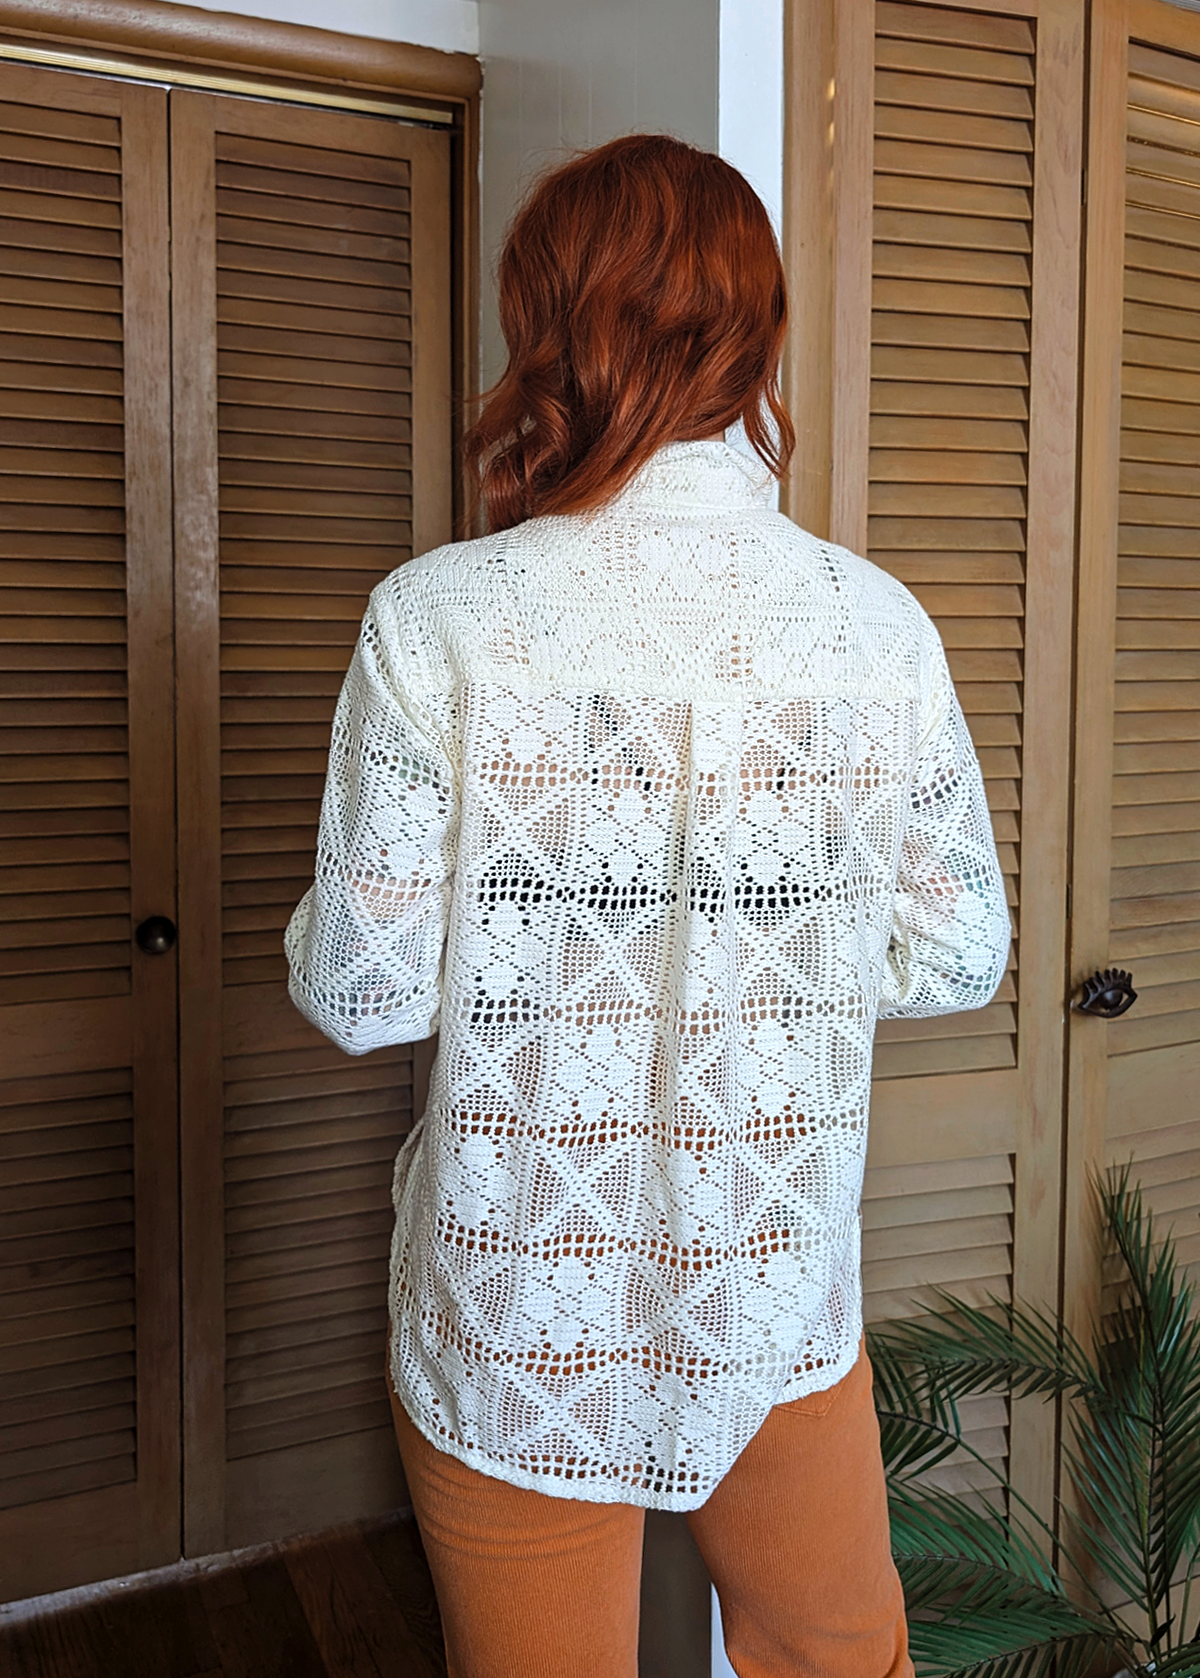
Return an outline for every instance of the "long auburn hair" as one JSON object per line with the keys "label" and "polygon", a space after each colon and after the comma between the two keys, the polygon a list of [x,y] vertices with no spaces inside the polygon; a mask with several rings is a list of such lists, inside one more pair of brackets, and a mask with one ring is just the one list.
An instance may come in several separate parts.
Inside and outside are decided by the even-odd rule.
{"label": "long auburn hair", "polygon": [[493,532],[536,515],[590,510],[615,495],[659,447],[670,441],[707,438],[741,418],[750,443],[776,477],[783,475],[796,443],[792,424],[779,392],[778,371],[787,320],[786,288],[777,245],[765,208],[743,175],[719,157],[666,135],[634,133],[578,155],[537,182],[510,228],[498,265],[499,317],[510,358],[501,379],[481,397],[482,411],[463,441]]}

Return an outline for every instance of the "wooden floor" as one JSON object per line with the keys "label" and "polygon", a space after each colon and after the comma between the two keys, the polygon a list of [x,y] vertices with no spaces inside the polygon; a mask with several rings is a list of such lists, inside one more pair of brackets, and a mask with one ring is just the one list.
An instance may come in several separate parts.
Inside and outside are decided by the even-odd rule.
{"label": "wooden floor", "polygon": [[433,1587],[411,1514],[399,1514],[384,1521],[333,1530],[313,1537],[212,1558],[0,1608],[0,1678],[445,1678],[445,1663]]}
{"label": "wooden floor", "polygon": [[[445,1678],[445,1662],[436,1599],[414,1519],[407,1509],[381,1520],[204,1559],[0,1607],[0,1678]],[[710,1590],[707,1574],[682,1516],[648,1511],[642,1572],[639,1678],[709,1678]]]}

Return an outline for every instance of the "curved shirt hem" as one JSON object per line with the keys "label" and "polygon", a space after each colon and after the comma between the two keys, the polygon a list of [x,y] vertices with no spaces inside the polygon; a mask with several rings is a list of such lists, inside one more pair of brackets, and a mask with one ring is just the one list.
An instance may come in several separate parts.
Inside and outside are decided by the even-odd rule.
{"label": "curved shirt hem", "polygon": [[475,1471],[519,1488],[570,1501],[627,1505],[664,1512],[685,1513],[702,1507],[763,1425],[772,1409],[801,1401],[835,1385],[853,1368],[860,1351],[860,1336],[856,1336],[851,1345],[817,1372],[822,1378],[820,1383],[766,1408],[758,1424],[744,1444],[700,1494],[639,1492],[635,1488],[610,1480],[569,1482],[552,1475],[535,1473],[462,1444],[432,1429],[407,1383],[401,1377],[395,1354],[396,1338],[395,1324],[389,1351],[389,1366],[394,1390],[411,1422],[432,1447]]}

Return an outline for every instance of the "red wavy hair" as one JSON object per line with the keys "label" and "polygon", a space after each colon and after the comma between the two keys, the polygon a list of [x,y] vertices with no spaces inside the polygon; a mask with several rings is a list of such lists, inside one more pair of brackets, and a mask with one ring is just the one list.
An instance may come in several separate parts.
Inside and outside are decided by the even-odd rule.
{"label": "red wavy hair", "polygon": [[538,181],[510,227],[498,268],[499,313],[510,361],[464,440],[465,458],[479,486],[491,530],[504,529],[534,515],[589,510],[614,496],[659,447],[670,441],[708,438],[741,418],[750,442],[775,476],[783,475],[796,443],[792,423],[779,393],[778,370],[787,319],[786,286],[775,237],[763,205],[745,178],[722,158],[665,135],[635,133],[579,155]]}

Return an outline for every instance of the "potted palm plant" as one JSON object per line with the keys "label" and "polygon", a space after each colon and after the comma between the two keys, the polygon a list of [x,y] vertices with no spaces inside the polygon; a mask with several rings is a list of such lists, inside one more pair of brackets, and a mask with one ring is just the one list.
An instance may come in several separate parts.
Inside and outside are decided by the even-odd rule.
{"label": "potted palm plant", "polygon": [[[918,1678],[1091,1678],[1123,1669],[1128,1678],[1196,1678],[1200,1673],[1200,1608],[1190,1589],[1200,1569],[1200,1333],[1194,1287],[1181,1270],[1172,1238],[1160,1239],[1127,1165],[1096,1183],[1103,1225],[1116,1263],[1119,1302],[1102,1317],[1087,1351],[1054,1316],[1026,1305],[977,1308],[939,1290],[939,1310],[925,1317],[873,1329],[868,1335],[889,1491],[893,1547],[908,1602],[912,1651]],[[1074,1495],[1065,1501],[1058,1535],[962,1437],[957,1406],[964,1396],[997,1392],[1065,1401],[1064,1468]],[[922,1476],[956,1451],[972,1457],[995,1482],[995,1502],[968,1503],[930,1486]]]}

